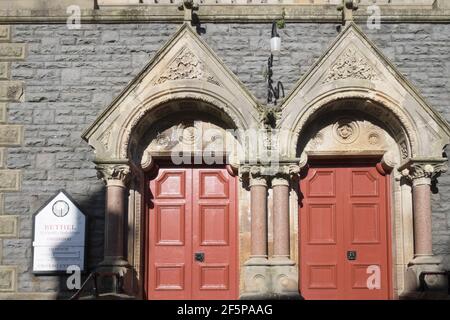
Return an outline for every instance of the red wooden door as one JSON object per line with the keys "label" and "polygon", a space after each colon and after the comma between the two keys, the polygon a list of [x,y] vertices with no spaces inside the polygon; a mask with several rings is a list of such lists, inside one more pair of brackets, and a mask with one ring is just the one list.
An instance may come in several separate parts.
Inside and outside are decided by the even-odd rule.
{"label": "red wooden door", "polygon": [[388,299],[390,295],[389,281],[390,277],[388,234],[388,180],[385,175],[380,174],[373,163],[347,166],[324,164],[310,166],[306,177],[301,180],[300,187],[302,195],[300,210],[300,292],[305,299]]}
{"label": "red wooden door", "polygon": [[168,168],[160,168],[157,178],[150,181],[150,187],[148,247],[148,278],[147,295],[149,299],[236,299],[238,273],[237,266],[236,178],[231,176],[224,168]]}

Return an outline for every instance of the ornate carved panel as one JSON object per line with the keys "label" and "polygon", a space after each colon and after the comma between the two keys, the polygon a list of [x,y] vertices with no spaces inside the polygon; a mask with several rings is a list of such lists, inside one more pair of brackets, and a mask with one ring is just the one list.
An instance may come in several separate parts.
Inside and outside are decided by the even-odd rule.
{"label": "ornate carved panel", "polygon": [[322,83],[326,83],[337,80],[341,80],[351,78],[365,80],[378,80],[377,73],[375,69],[363,54],[354,46],[350,46],[343,52],[341,56],[332,66],[327,73]]}

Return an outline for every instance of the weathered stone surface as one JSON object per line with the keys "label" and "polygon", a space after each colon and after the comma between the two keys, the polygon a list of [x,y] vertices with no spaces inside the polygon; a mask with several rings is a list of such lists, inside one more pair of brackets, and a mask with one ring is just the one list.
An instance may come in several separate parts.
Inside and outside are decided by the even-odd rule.
{"label": "weathered stone surface", "polygon": [[13,146],[20,145],[22,142],[22,136],[23,126],[19,125],[0,125],[0,146]]}
{"label": "weathered stone surface", "polygon": [[0,81],[0,101],[19,101],[21,98],[23,94],[23,84],[22,82],[14,81]]}
{"label": "weathered stone surface", "polygon": [[0,103],[0,124],[6,122],[7,120],[7,105],[4,103]]}
{"label": "weathered stone surface", "polygon": [[14,267],[6,266],[0,266],[0,292],[16,291],[16,270]]}
{"label": "weathered stone surface", "polygon": [[0,148],[0,168],[4,168],[5,164],[5,150],[4,148]]}
{"label": "weathered stone surface", "polygon": [[25,58],[26,52],[25,46],[24,44],[16,43],[0,43],[0,61],[12,61],[21,60]]}
{"label": "weathered stone surface", "polygon": [[0,170],[0,192],[18,191],[20,186],[20,171],[18,170]]}
{"label": "weathered stone surface", "polygon": [[17,235],[18,225],[18,221],[17,216],[5,215],[1,216],[0,217],[0,237],[9,238],[18,236]]}
{"label": "weathered stone surface", "polygon": [[10,30],[10,26],[6,25],[0,25],[0,42],[5,42],[10,41],[10,34],[11,34]]}
{"label": "weathered stone surface", "polygon": [[0,62],[0,80],[2,80],[9,79],[10,75],[10,68],[8,63],[6,62]]}
{"label": "weathered stone surface", "polygon": [[[83,25],[83,30],[68,30],[65,25],[13,25],[13,41],[37,44],[24,61],[13,62],[11,66],[11,79],[24,80],[26,85],[25,103],[9,103],[9,121],[17,125],[25,124],[24,145],[8,149],[7,168],[30,170],[34,173],[23,178],[21,191],[5,195],[6,213],[21,216],[19,225],[21,238],[29,238],[31,234],[31,216],[58,188],[66,188],[75,199],[89,209],[89,214],[94,217],[89,223],[90,248],[88,254],[88,263],[91,267],[101,258],[103,245],[104,192],[102,182],[95,177],[92,151],[80,137],[81,133],[101,112],[154,55],[177,28],[176,24]],[[450,121],[450,81],[449,41],[450,24],[383,24],[380,30],[369,30],[362,24],[369,37],[419,89],[432,106],[436,107],[446,119]],[[269,52],[270,24],[240,24],[208,23],[201,26],[207,28],[202,38],[260,101],[265,102],[267,91],[266,81],[261,70],[266,66]],[[287,94],[292,89],[295,83],[325,51],[337,34],[335,24],[288,23],[285,29],[279,31],[282,38],[282,53],[274,62],[274,78],[283,82]],[[439,196],[433,199],[433,240],[435,253],[450,255],[450,174],[446,173],[439,178]],[[40,291],[41,278],[32,280],[29,270],[23,270],[24,275],[19,276],[19,287],[29,291]],[[17,252],[17,256],[31,249],[31,242],[22,242],[21,246],[29,248]],[[57,39],[49,50],[47,43],[51,43],[50,39]],[[47,74],[49,68],[58,72]],[[11,249],[6,248],[7,254],[11,255]],[[450,269],[450,257],[446,265]],[[0,203],[0,213],[3,207]]]}

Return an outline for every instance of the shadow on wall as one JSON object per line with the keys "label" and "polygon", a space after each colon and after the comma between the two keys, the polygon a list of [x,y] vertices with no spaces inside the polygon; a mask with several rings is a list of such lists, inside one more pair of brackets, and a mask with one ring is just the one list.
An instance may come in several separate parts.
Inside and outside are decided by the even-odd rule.
{"label": "shadow on wall", "polygon": [[[104,243],[104,218],[105,196],[104,189],[86,195],[81,195],[77,194],[71,195],[79,208],[85,215],[87,225],[86,230],[85,257],[86,259],[85,272],[81,274],[81,285],[89,275],[101,261],[103,257]],[[77,290],[75,289],[69,290],[67,282],[71,274],[62,275],[32,275],[32,281],[40,282],[40,292],[49,292],[56,291],[56,299],[69,299]],[[62,248],[66,247],[65,242],[61,242],[58,247]],[[30,264],[30,271],[32,271],[32,266],[33,262],[31,259]],[[47,281],[50,285],[44,285]],[[74,283],[72,280],[70,283]]]}

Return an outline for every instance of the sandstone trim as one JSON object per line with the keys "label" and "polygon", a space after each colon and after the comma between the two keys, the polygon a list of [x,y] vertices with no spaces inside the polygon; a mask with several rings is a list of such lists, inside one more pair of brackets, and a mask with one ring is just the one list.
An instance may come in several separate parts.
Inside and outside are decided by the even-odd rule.
{"label": "sandstone trim", "polygon": [[[8,124],[7,107],[7,102],[18,102],[22,100],[24,83],[20,81],[11,81],[11,65],[10,61],[17,61],[24,60],[26,55],[26,44],[20,43],[11,43],[11,26],[7,25],[0,25],[0,102],[0,114],[0,169],[0,210],[0,238],[14,238],[18,237],[19,231],[19,216],[13,215],[5,215],[4,208],[4,196],[1,192],[15,192],[20,190],[21,186],[21,170],[10,170],[6,169],[6,147],[19,146],[23,144],[23,126],[15,124]],[[6,266],[0,265],[0,295],[5,295],[7,299],[13,292],[17,291],[17,266],[10,265]],[[2,263],[3,252],[3,241],[0,241],[0,264]]]}
{"label": "sandstone trim", "polygon": [[[217,5],[202,5],[197,13],[202,22],[243,22],[247,21],[258,22],[270,22],[281,17],[282,8],[286,9],[286,22],[308,22],[341,23],[341,15],[333,5],[320,5],[270,4],[260,5],[256,4],[228,5],[215,4]],[[179,10],[177,5],[158,4],[147,6],[143,5],[137,6],[109,6],[99,9],[81,9],[81,15],[82,23],[116,23],[139,22],[171,22],[182,23],[184,16],[184,12]],[[382,23],[433,22],[450,22],[450,10],[446,8],[434,8],[428,5],[416,6],[406,6],[380,5],[382,19]],[[66,23],[68,16],[65,10],[58,9],[40,10],[19,9],[15,10],[0,10],[0,23]],[[366,21],[370,15],[367,11],[367,6],[360,5],[359,11],[354,12],[354,21],[359,22]]]}

